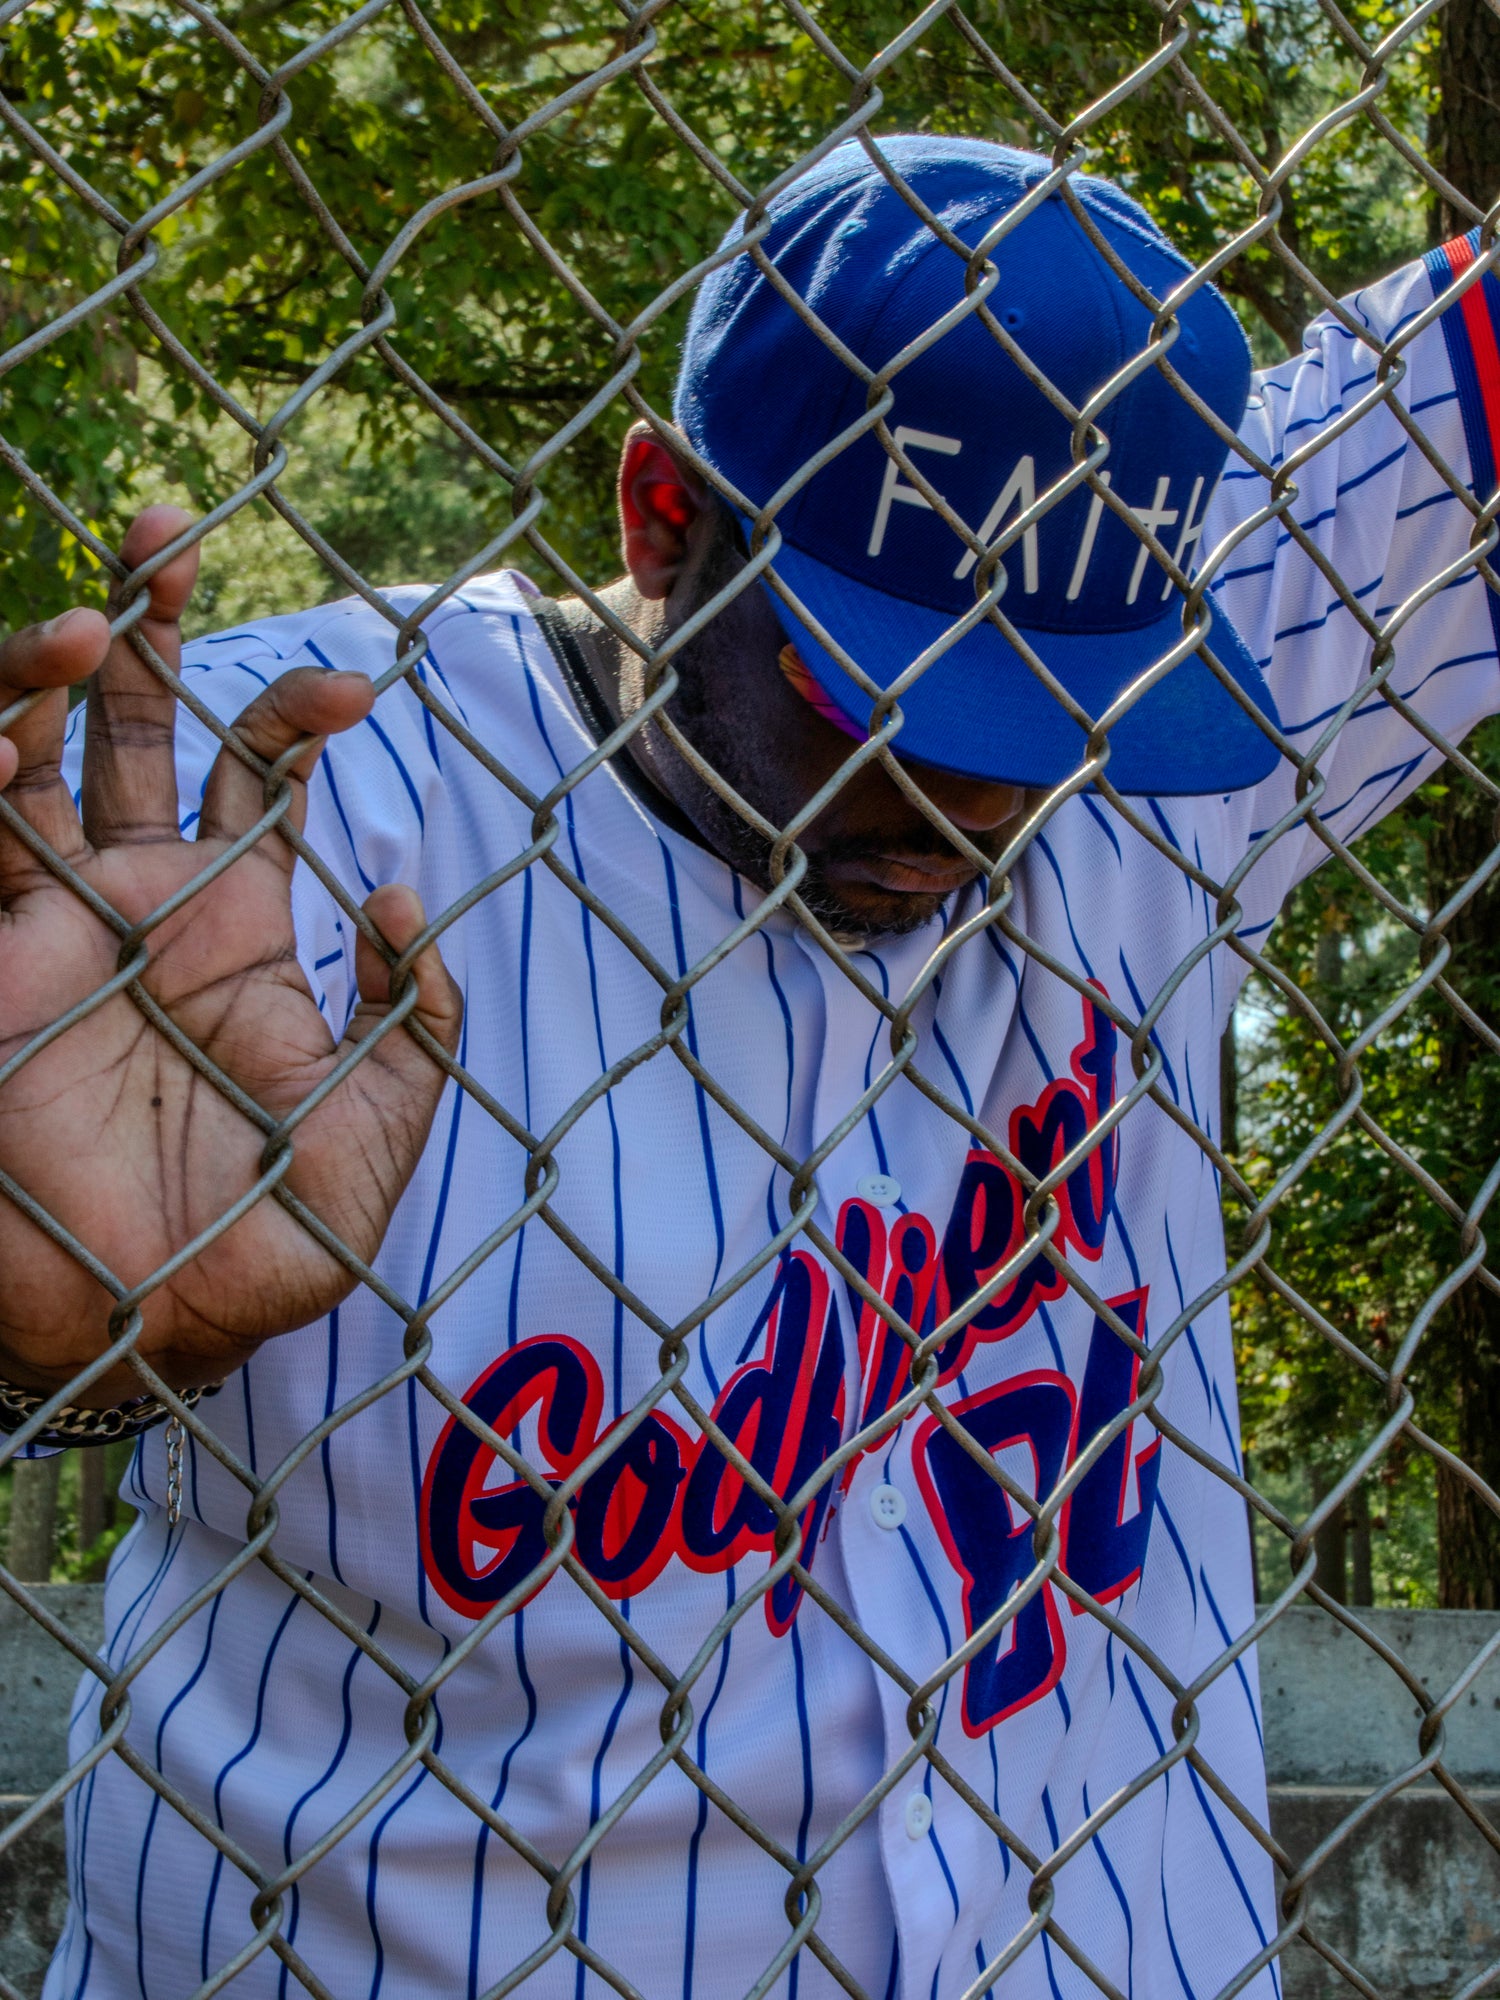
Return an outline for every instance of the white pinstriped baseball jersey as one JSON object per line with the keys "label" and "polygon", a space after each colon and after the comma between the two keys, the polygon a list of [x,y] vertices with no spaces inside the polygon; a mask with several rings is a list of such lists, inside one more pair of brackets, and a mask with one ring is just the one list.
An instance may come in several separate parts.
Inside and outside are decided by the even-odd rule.
{"label": "white pinstriped baseball jersey", "polygon": [[[201,1609],[133,1681],[130,1741],[272,1878],[364,1799],[367,1811],[286,1897],[284,1938],[339,2000],[479,1995],[548,1939],[543,1880],[420,1763],[376,1790],[403,1750],[403,1695],[364,1653],[254,1561]],[[1049,1586],[936,1693],[937,1749],[970,1798],[919,1761],[819,1871],[818,1937],[874,1999],[957,2000],[1027,1922],[1030,1873],[973,1803],[1045,1857],[1172,1742],[1172,1697],[1140,1658]],[[412,1676],[428,1675],[540,1553],[539,1502],[422,1392],[402,1387],[338,1427],[279,1489],[276,1548]],[[662,1686],[562,1573],[495,1629],[437,1696],[442,1763],[553,1865],[563,1861],[658,1749]],[[559,1144],[555,1213],[661,1322],[687,1315],[787,1219],[787,1175],[666,1055],[600,1098]],[[909,1745],[906,1692],[785,1583],[737,1623],[695,1684],[687,1753],[789,1856],[810,1857]],[[806,1545],[813,1575],[915,1683],[967,1642],[1031,1566],[1026,1519],[922,1411],[811,1511]],[[1207,2000],[1275,1933],[1267,1860],[1201,1775],[1181,1762],[1085,1840],[1056,1877],[1055,1923],[1120,1994]],[[534,866],[475,905],[444,939],[466,1006],[461,1060],[533,1133],[543,1133],[608,1064],[657,1032],[661,987],[555,877]],[[502,1243],[433,1318],[435,1371],[550,1476],[562,1476],[658,1378],[658,1337],[536,1220]],[[743,1993],[786,1940],[786,1870],[668,1765],[595,1849],[575,1880],[577,1936],[649,2000]],[[114,1757],[101,1762],[69,1799],[71,1913],[46,2000],[181,2000],[252,1938],[248,1882]],[[1252,1615],[1245,1508],[1212,1473],[1139,1419],[1078,1486],[1063,1520],[1066,1567],[1185,1683],[1211,1663]],[[640,1638],[674,1672],[769,1566],[769,1518],[671,1400],[579,1495],[576,1553]],[[734,1295],[693,1334],[686,1385],[785,1494],[898,1391],[900,1355],[805,1242]],[[1028,1162],[1051,1164],[1131,1081],[1127,1053],[1103,1010],[989,928],[964,945],[916,1008],[920,1067]],[[898,1079],[822,1168],[822,1226],[915,1325],[932,1324],[1004,1261],[1019,1210],[1012,1176],[912,1085]],[[530,816],[396,685],[366,724],[331,743],[311,790],[309,835],[353,895],[402,879],[436,912],[530,841]],[[806,1156],[888,1058],[882,1017],[779,915],[693,989],[695,1056],[789,1154]],[[942,1354],[943,1396],[1009,1472],[1042,1491],[1133,1392],[1130,1355],[1040,1260],[1003,1287]],[[1097,799],[1082,796],[1059,813],[1016,871],[1014,923],[1047,954],[1137,1018],[1215,921],[1205,894]],[[1216,1177],[1190,1137],[1146,1101],[1064,1189],[1059,1242],[1089,1284],[1152,1341],[1224,1270]],[[1466,547],[1471,518],[1387,410],[1376,407],[1298,471],[1296,514],[1377,619]],[[583,758],[593,742],[518,577],[476,581],[431,619],[426,685],[539,794]],[[756,898],[719,860],[659,822],[607,766],[564,799],[559,855],[672,971],[697,961]],[[1307,746],[1367,673],[1368,641],[1315,567],[1273,522],[1227,561],[1218,593],[1271,680],[1292,742]],[[423,1301],[523,1200],[524,1150],[451,1085],[378,1263],[406,1300]],[[267,1346],[205,1412],[257,1475],[401,1358],[399,1321],[363,1292],[325,1320]],[[190,1454],[183,1524],[167,1529],[161,1436],[146,1441],[127,1486],[140,1515],[108,1581],[108,1656],[119,1664],[245,1544],[246,1493],[199,1450]],[[1403,398],[1451,464],[1492,486],[1500,388],[1490,279],[1410,348]],[[225,718],[293,663],[380,668],[390,628],[350,601],[220,635],[189,649],[189,683]],[[1496,705],[1495,635],[1486,585],[1468,570],[1405,626],[1392,684],[1455,736]],[[1325,319],[1301,356],[1260,379],[1245,435],[1268,460],[1299,450],[1374,384],[1371,351]],[[1395,804],[1434,758],[1378,695],[1360,704],[1324,759],[1327,821],[1349,839]],[[1220,950],[1200,960],[1155,1025],[1164,1090],[1205,1129],[1218,1120],[1217,1046],[1241,967]],[[1221,1297],[1194,1318],[1168,1353],[1161,1411],[1212,1460],[1238,1463],[1229,1313]],[[1249,793],[1144,806],[1165,840],[1221,881],[1294,799],[1289,770]],[[1254,1658],[1241,1659],[1202,1695],[1199,1751],[1255,1815],[1265,1804]],[[350,935],[322,890],[299,879],[295,907],[306,975],[336,1032],[353,1004]],[[1257,942],[1322,848],[1301,824],[1267,850],[1243,886],[1244,934]],[[1407,324],[1470,253],[1460,244],[1356,297],[1353,311],[1379,333]],[[1056,1939],[1036,1935],[996,1986],[1006,2000],[1071,2000],[1099,1989]],[[976,907],[968,890],[923,932],[858,954],[880,991],[903,995],[942,934]],[[552,2000],[603,1994],[606,1983],[565,1950],[539,1964],[523,1991]],[[1215,497],[1205,549],[1264,501],[1261,478],[1233,464]],[[775,1988],[793,1999],[834,1991],[831,1973],[804,1950]],[[262,1950],[233,1989],[270,2000],[296,1983]],[[183,718],[183,800],[198,798],[211,745]],[[73,1725],[77,1753],[96,1731],[87,1687]]]}

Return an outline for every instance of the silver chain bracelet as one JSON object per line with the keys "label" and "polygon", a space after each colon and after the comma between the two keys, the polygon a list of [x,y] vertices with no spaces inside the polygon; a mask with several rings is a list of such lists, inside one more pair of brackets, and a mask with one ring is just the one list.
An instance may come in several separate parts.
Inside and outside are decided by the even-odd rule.
{"label": "silver chain bracelet", "polygon": [[183,1428],[180,1420],[174,1412],[170,1417],[165,1430],[165,1444],[167,1467],[166,1494],[168,1527],[173,1528],[178,1524],[181,1514],[182,1484]]}

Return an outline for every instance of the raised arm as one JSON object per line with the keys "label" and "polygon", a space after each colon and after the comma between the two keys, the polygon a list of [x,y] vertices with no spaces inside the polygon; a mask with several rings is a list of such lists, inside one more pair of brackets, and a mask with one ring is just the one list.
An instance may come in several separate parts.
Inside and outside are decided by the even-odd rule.
{"label": "raised arm", "polygon": [[[122,990],[41,1047],[41,1031],[116,975],[120,937],[7,826],[0,826],[0,1169],[126,1288],[142,1284],[242,1198],[261,1175],[264,1131],[186,1060]],[[195,841],[181,839],[173,749],[175,700],[124,639],[112,643],[101,615],[80,609],[0,644],[0,708],[24,690],[50,690],[0,741],[0,788],[18,815],[106,905],[133,924],[149,916],[256,824],[265,809],[262,778],[225,750],[211,769]],[[362,938],[356,956],[360,1002],[343,1043],[336,1046],[297,965],[291,912],[292,850],[272,830],[150,933],[142,986],[177,1027],[258,1106],[277,1120],[288,1116],[391,1009],[388,967]],[[266,1195],[144,1300],[139,1352],[178,1388],[222,1379],[268,1338],[315,1320],[352,1289],[351,1275],[280,1203]],[[387,1034],[295,1131],[286,1187],[363,1260],[372,1258],[421,1153],[445,1078],[441,1068],[401,1026]],[[110,1344],[111,1293],[9,1195],[0,1187],[0,1378],[30,1390],[54,1391]],[[241,742],[269,764],[309,737],[290,765],[293,826],[305,819],[306,787],[327,737],[362,722],[374,697],[363,675],[306,669],[285,673],[236,722]],[[197,551],[186,551],[155,575],[142,634],[174,669],[181,655],[180,619],[196,579]],[[461,1001],[433,945],[415,960],[416,1018],[450,1052],[457,1046]],[[81,815],[60,773],[69,684],[90,679]],[[370,895],[364,909],[398,951],[420,934],[425,919],[414,891],[392,884]],[[188,517],[158,506],[136,519],[121,553],[136,568],[182,531]],[[106,1406],[141,1394],[139,1378],[122,1362],[76,1400]]]}

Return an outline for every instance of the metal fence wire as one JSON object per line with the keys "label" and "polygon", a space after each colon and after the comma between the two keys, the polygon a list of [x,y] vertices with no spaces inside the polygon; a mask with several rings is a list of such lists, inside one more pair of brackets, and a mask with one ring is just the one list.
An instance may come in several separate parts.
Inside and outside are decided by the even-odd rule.
{"label": "metal fence wire", "polygon": [[[1433,1782],[1499,1851],[1483,1802],[1445,1764],[1446,1722],[1500,1643],[1499,1632],[1449,1687],[1428,1688],[1356,1607],[1319,1581],[1318,1532],[1396,1453],[1440,1463],[1499,1513],[1500,1499],[1427,1430],[1410,1375],[1432,1322],[1464,1286],[1500,1289],[1482,1228],[1500,1162],[1470,1203],[1384,1129],[1364,1101],[1364,1068],[1422,1001],[1456,1011],[1492,1061],[1500,1040],[1449,978],[1450,929],[1500,863],[1499,848],[1442,908],[1427,911],[1377,877],[1349,844],[1359,820],[1331,775],[1354,719],[1373,710],[1405,718],[1413,770],[1500,804],[1500,790],[1401,679],[1402,633],[1491,562],[1500,496],[1475,498],[1407,386],[1407,359],[1448,305],[1467,312],[1500,254],[1485,217],[1385,114],[1389,77],[1429,32],[1441,0],[1394,19],[1378,43],[1320,0],[1348,87],[1300,138],[1269,160],[1202,81],[1201,21],[1155,0],[1155,27],[1136,66],[1080,107],[1040,100],[953,0],[931,0],[878,53],[842,46],[800,0],[775,12],[802,67],[838,80],[843,117],[770,180],[747,186],[674,105],[674,57],[714,25],[677,0],[622,1],[608,42],[578,37],[579,67],[538,66],[522,114],[507,122],[416,0],[372,0],[263,62],[259,16],[179,0],[163,39],[213,41],[244,107],[243,138],[125,213],[94,184],[88,108],[0,93],[5,142],[119,242],[115,273],[0,355],[14,381],[72,331],[133,314],[168,381],[207,397],[245,440],[233,489],[131,569],[88,525],[77,497],[0,441],[10,485],[116,580],[112,634],[126,637],[180,711],[191,741],[224,748],[257,785],[258,811],[192,877],[145,910],[119,908],[0,793],[0,821],[113,939],[113,972],[0,1049],[0,1098],[120,996],[258,1138],[258,1167],[167,1262],[129,1282],[0,1162],[7,1201],[87,1270],[110,1297],[108,1342],[3,1442],[7,1464],[123,1362],[174,1423],[150,1433],[131,1477],[155,1536],[102,1656],[23,1583],[0,1582],[97,1686],[73,1763],[0,1833],[12,1853],[70,1801],[73,1946],[65,1989],[652,1993],[673,1982],[617,1943],[630,1911],[607,1901],[616,1854],[647,1909],[701,1854],[728,1856],[715,1905],[705,1888],[697,1984],[713,1994],[795,1992],[797,1978],[880,1996],[862,1955],[887,1894],[914,1993],[924,1924],[963,1949],[943,1959],[941,1991],[1266,1993],[1294,1939],[1320,1954],[1331,1991],[1378,1991],[1315,1919],[1319,1873],[1400,1791]],[[935,510],[997,627],[1079,726],[1074,769],[1034,792],[1001,843],[978,845],[900,761],[901,702],[962,633],[951,628],[916,673],[883,688],[850,663],[874,710],[825,782],[770,825],[718,768],[675,703],[691,645],[727,606],[769,590],[789,624],[801,611],[777,521],[822,467],[873,435],[894,466],[896,528]],[[366,910],[331,812],[295,825],[294,749],[272,761],[239,739],[210,686],[212,647],[178,671],[142,635],[151,581],[176,556],[261,502],[382,625],[371,724],[410,743],[501,846],[450,855],[445,900],[399,952]],[[1285,778],[1223,877],[1178,835],[1174,804],[1125,795],[1111,782],[1111,745],[1135,703],[1205,641],[1213,586],[1246,550],[1292,546],[1321,577],[1339,646],[1360,657],[1316,726],[1266,724]],[[205,1053],[154,983],[161,937],[253,847],[292,853],[346,944],[391,966],[395,1002],[295,1108],[273,1115],[224,1052]],[[1046,351],[1004,321],[1006,242],[1021,210],[969,241],[922,200],[881,135],[901,65],[961,47],[1008,132],[1023,127],[1050,163],[1038,197],[1057,198],[1150,322],[1143,345],[1085,410],[1065,404]],[[357,360],[421,407],[512,503],[512,518],[440,584],[381,594],[283,491],[299,418]],[[643,356],[670,348],[682,305],[734,259],[748,260],[857,383],[847,424],[778,494],[738,492],[673,427],[640,387]],[[312,360],[277,407],[247,408],[153,302],[195,198],[250,172],[277,177],[360,288],[359,325]],[[525,244],[602,368],[564,424],[513,463],[423,374],[423,328],[403,325],[402,279],[440,217],[465,206]],[[1284,1851],[1268,1829],[1264,1789],[1222,1717],[1252,1699],[1255,1645],[1296,1604],[1314,1603],[1366,1645],[1410,1692],[1407,1766],[1369,1793],[1311,1854]],[[624,417],[670,439],[683,460],[746,520],[747,561],[733,565],[688,624],[643,633],[620,618],[549,535],[548,480],[579,442],[617,435]],[[555,777],[511,768],[444,680],[444,623],[507,564],[574,598],[638,661],[638,697],[602,741],[561,732]],[[952,321],[916,334],[898,363],[866,366],[781,276],[763,248],[774,201],[850,141],[967,275]],[[527,150],[605,92],[628,99],[743,233],[697,260],[664,251],[659,296],[624,324],[551,235]],[[1384,1415],[1335,1442],[1338,1470],[1315,1506],[1287,1511],[1248,1477],[1233,1439],[1233,1391],[1218,1428],[1189,1414],[1200,1336],[1257,1287],[1375,1389]],[[1451,1223],[1451,1258],[1378,1353],[1310,1305],[1278,1266],[1277,1209],[1352,1131]],[[1343,407],[1266,457],[1207,410],[1173,363],[1187,304],[1256,253],[1290,273],[1360,359]],[[1051,677],[1014,623],[1017,581],[1046,518],[1084,485],[1182,611],[1184,637],[1107,714],[1092,714]],[[980,531],[944,500],[940,458],[887,420],[916,351],[976,316],[1075,429],[1074,470]],[[579,818],[643,731],[665,744],[766,854],[768,891],[742,877],[717,935],[657,929],[576,839]],[[348,1273],[353,1292],[332,1319],[286,1335],[200,1404],[170,1382],[191,1378],[144,1339],[151,1300],[257,1207],[276,1205]],[[1390,326],[1339,302],[1297,253],[1286,205],[1337,135],[1359,129],[1447,206],[1478,252]],[[302,141],[335,53],[385,34],[432,111],[471,128],[475,176],[432,189],[378,250],[361,251],[322,192],[317,143]],[[1078,195],[1079,175],[1121,105],[1166,92],[1249,192],[1245,220],[1166,297],[1151,295]],[[1224,1145],[1217,1088],[1181,1074],[1181,1012],[1248,969],[1327,1052],[1337,1104],[1275,1183],[1252,1186]],[[961,917],[883,956],[803,898],[808,828],[877,770],[981,876]],[[380,1249],[360,1249],[294,1191],[307,1122],[407,1037],[445,1080],[415,1192]],[[1250,888],[1272,856],[1351,871],[1417,947],[1404,990],[1351,1040],[1269,955]],[[1422,575],[1341,575],[1303,501],[1323,459],[1380,423],[1411,441],[1433,511],[1451,495],[1469,529]],[[1198,911],[1197,944],[1147,978],[1092,961],[1036,918],[1068,827],[1085,814]],[[1191,513],[1114,490],[1110,406],[1147,370],[1169,381],[1228,444],[1258,503],[1213,547],[1189,548]],[[966,1086],[934,996],[1011,982],[1023,1017],[1062,998],[1073,1011],[1081,1127],[1059,1112],[1043,1140]],[[1197,1469],[1211,1534],[1261,1523],[1260,1608],[1199,1609],[1189,1645],[1160,1642],[1137,1609],[1194,1524],[1163,1520],[1174,1464]],[[828,1552],[856,1518],[915,1548],[916,1517],[987,1481],[987,1533],[948,1555],[970,1623],[872,1614],[868,1561]],[[1137,1242],[1150,1302],[1101,1276],[1085,1213],[1120,1231],[1110,1191],[1135,1145],[1180,1176],[1186,1146],[1205,1174],[1200,1246]],[[418,1019],[413,965],[425,944],[478,936],[505,909],[505,937],[530,935],[533,998],[487,1016],[474,1000],[453,1050]],[[965,1292],[936,1232],[901,1200],[917,1168],[851,1151],[915,1100],[951,1128],[953,1157],[996,1206],[1017,1190],[1015,1232],[971,1192]],[[725,1052],[740,1034],[779,1079],[794,972],[858,1025],[859,1047],[823,1047],[811,1122],[772,1126],[729,1086]],[[858,1333],[864,1376],[798,1382],[772,1436],[736,1408],[800,1281]],[[457,1494],[451,1551],[428,1549],[419,1618],[381,1598],[350,1550],[369,1524],[404,1544],[423,1476]],[[434,1862],[420,1896],[488,1911],[470,1936],[423,1941],[415,1908],[403,1943],[377,1879],[403,1814],[431,1813]],[[1151,1532],[1136,1572],[1085,1575],[1071,1513],[1101,1465],[1119,1495],[1113,1529]],[[489,1163],[484,1223],[459,1245],[432,1227],[431,1194],[455,1156]],[[586,993],[547,989],[548,933],[570,911],[596,955],[595,1017]],[[137,1974],[123,1960],[89,1974],[83,1927],[135,1938],[125,1903],[144,1884]],[[715,1023],[727,970],[750,961],[766,1006],[738,1026]],[[707,1454],[707,1533],[695,1557],[671,1511]],[[292,1527],[324,1487],[345,1502],[325,1556]],[[524,1253],[541,1259],[562,1312],[592,1288],[589,1330],[524,1292]],[[474,1381],[475,1339],[498,1365],[550,1339],[545,1369]],[[1117,1395],[1090,1395],[1074,1340],[1099,1340]],[[117,1907],[94,1874],[102,1841],[124,1839]],[[866,1740],[829,1742],[862,1675]],[[781,1661],[756,1701],[733,1671],[736,1657]],[[904,1838],[937,1872],[921,1880],[873,1844]],[[1133,1731],[1099,1731],[1088,1703],[1134,1704]],[[654,1117],[657,1141],[621,1163],[619,1131]],[[1000,1322],[1023,1289],[1032,1298],[1029,1347]],[[1064,1654],[1100,1665],[1070,1711]],[[1050,1666],[1008,1706],[1004,1663]],[[363,1763],[322,1741],[314,1716],[353,1731]],[[1200,1551],[1186,1584],[1213,1598],[1218,1558]],[[717,1134],[728,1166],[714,1209],[703,1178]],[[1090,1094],[1088,1063],[1117,1057],[1119,1088]],[[494,1705],[492,1739],[447,1720]],[[1474,1963],[1465,1994],[1492,1990],[1500,1962]],[[1198,1984],[1167,1935],[1195,1932]],[[429,841],[457,839],[424,790]],[[1231,1219],[1227,1260],[1215,1245],[1221,1182]],[[37,706],[24,693],[0,713],[11,731]],[[5,0],[0,29],[47,11]],[[151,1851],[172,1855],[174,1915]]]}

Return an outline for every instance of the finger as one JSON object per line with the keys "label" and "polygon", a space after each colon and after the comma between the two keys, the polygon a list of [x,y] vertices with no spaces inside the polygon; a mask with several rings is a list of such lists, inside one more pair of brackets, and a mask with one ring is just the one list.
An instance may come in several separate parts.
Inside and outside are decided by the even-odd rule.
{"label": "finger", "polygon": [[37,688],[64,686],[83,680],[102,663],[109,641],[108,621],[99,611],[77,606],[51,620],[13,633],[0,644],[0,706],[7,705],[11,696]]}
{"label": "finger", "polygon": [[[303,739],[311,739],[288,768],[294,784],[290,821],[299,832],[305,820],[305,787],[328,736],[350,728],[369,714],[375,697],[370,679],[358,673],[297,668],[276,680],[240,715],[233,728],[245,746],[266,763],[274,763]],[[252,827],[266,809],[263,779],[226,748],[216,758],[204,790],[199,839],[233,840]],[[289,874],[295,857],[286,843],[272,839],[271,847]]]}
{"label": "finger", "polygon": [[[13,740],[0,739],[0,751],[10,751],[11,769],[0,754],[0,786],[4,787],[6,800],[33,831],[65,862],[76,863],[89,852],[73,797],[60,771],[60,755],[68,709],[66,691],[48,690],[13,732]],[[0,895],[13,896],[39,885],[50,873],[42,859],[10,828],[0,828]]]}
{"label": "finger", "polygon": [[[347,1241],[358,1241],[376,1217],[376,1242],[420,1158],[446,1082],[446,1066],[432,1058],[407,1029],[420,1023],[451,1056],[458,1048],[464,1003],[433,944],[414,960],[416,1007],[401,1026],[370,1043],[369,1038],[391,1012],[391,973],[383,955],[360,935],[356,943],[356,976],[361,999],[338,1051],[340,1061],[354,1052],[362,1056],[328,1104],[314,1112],[299,1147],[299,1172],[311,1172],[333,1182],[320,1211]],[[363,908],[391,948],[399,954],[426,928],[420,900],[409,887],[391,885],[374,891]],[[333,1163],[319,1169],[319,1152]],[[323,1122],[326,1136],[320,1143],[318,1123]]]}
{"label": "finger", "polygon": [[53,620],[15,633],[0,644],[0,710],[10,705],[12,697],[42,690],[54,690],[10,724],[6,733],[14,758],[0,747],[0,783],[19,786],[12,800],[49,840],[62,826],[76,830],[76,814],[68,797],[65,819],[47,826],[33,813],[44,813],[61,787],[57,775],[62,755],[68,705],[63,689],[96,671],[109,643],[108,622],[99,612],[79,606]]}
{"label": "finger", "polygon": [[[445,966],[435,942],[420,953],[410,968],[418,989],[414,1015],[450,1053],[456,1052],[463,1008],[461,995]],[[403,952],[426,926],[421,900],[411,888],[395,883],[375,890],[362,908],[397,954]],[[391,968],[362,933],[356,939],[356,978],[360,1000],[347,1040],[360,1040],[389,1010],[391,1002]],[[402,1035],[392,1035],[382,1045],[388,1061],[427,1083],[435,1100],[444,1078],[417,1046]]]}
{"label": "finger", "polygon": [[[53,620],[12,635],[0,646],[0,706],[7,705],[10,695],[39,690],[47,691],[0,738],[0,785],[8,789],[9,801],[62,858],[75,861],[85,848],[76,808],[59,772],[69,703],[63,688],[96,670],[108,645],[108,623],[99,612],[78,607]],[[0,837],[0,893],[13,894],[34,880],[42,866],[23,843],[8,834]]]}
{"label": "finger", "polygon": [[[114,641],[90,686],[83,788],[83,821],[95,845],[177,838],[178,816],[174,755],[175,698],[124,636]],[[147,611],[134,629],[174,672],[181,665],[180,621],[198,574],[197,547],[179,554],[149,581]],[[121,559],[133,572],[192,524],[193,515],[165,505],[147,508],[134,520],[121,545]],[[129,577],[111,592],[110,616],[118,616]]]}

